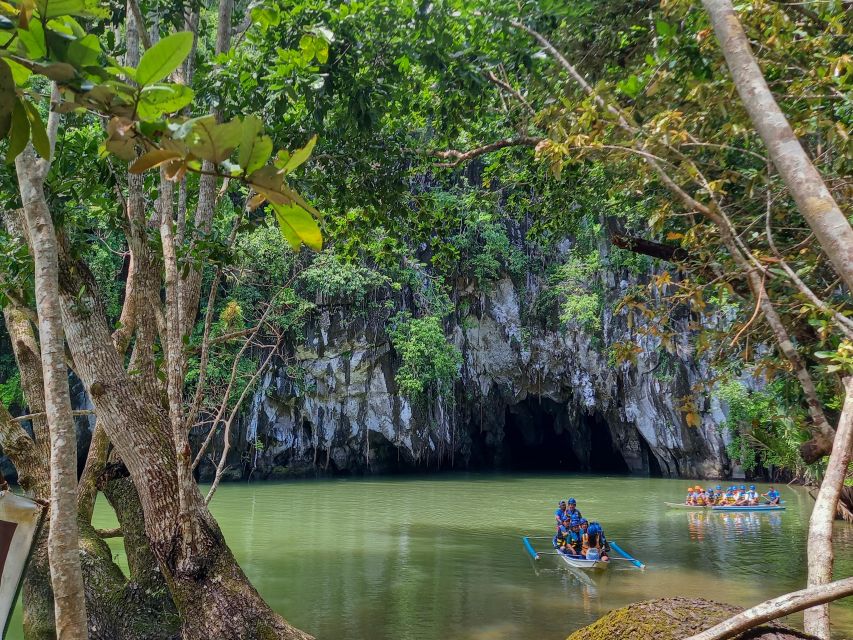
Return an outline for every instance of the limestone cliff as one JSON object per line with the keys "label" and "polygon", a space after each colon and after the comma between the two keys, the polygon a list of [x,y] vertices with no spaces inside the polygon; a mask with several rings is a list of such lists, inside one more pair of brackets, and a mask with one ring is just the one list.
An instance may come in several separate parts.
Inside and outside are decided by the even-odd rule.
{"label": "limestone cliff", "polygon": [[[522,288],[507,277],[481,289],[465,281],[454,290],[457,312],[447,328],[465,361],[452,398],[414,404],[396,392],[395,374],[400,362],[384,330],[387,313],[360,312],[347,305],[323,304],[308,328],[307,339],[293,350],[293,360],[268,372],[244,416],[231,463],[234,476],[277,477],[325,472],[383,472],[444,469],[545,469],[575,471],[615,472],[688,477],[719,477],[731,473],[719,425],[724,416],[715,400],[702,400],[700,426],[688,426],[682,408],[693,384],[709,375],[704,365],[692,358],[687,336],[670,356],[653,340],[630,331],[623,316],[604,311],[602,338],[579,330],[548,327],[524,317],[524,300],[541,287],[541,279],[531,276]],[[642,348],[635,365],[608,363],[608,345],[629,338]],[[603,275],[609,299],[617,299],[630,283],[630,276],[610,271]]]}

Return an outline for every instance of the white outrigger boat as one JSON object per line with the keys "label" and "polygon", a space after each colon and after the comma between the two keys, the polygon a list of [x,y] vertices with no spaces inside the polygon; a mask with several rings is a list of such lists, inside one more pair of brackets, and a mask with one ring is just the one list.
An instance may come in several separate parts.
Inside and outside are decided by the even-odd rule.
{"label": "white outrigger boat", "polygon": [[[615,541],[609,541],[611,552],[619,557],[613,557],[607,561],[599,559],[592,560],[580,557],[573,556],[554,550],[542,554],[559,556],[570,567],[590,571],[598,571],[605,570],[609,567],[613,560],[624,560],[641,569],[645,569],[645,564],[635,558],[622,549]],[[532,539],[543,539],[552,540],[547,536],[536,537],[524,536],[522,539],[526,550],[534,560],[540,560],[540,554],[534,548],[530,541]]]}

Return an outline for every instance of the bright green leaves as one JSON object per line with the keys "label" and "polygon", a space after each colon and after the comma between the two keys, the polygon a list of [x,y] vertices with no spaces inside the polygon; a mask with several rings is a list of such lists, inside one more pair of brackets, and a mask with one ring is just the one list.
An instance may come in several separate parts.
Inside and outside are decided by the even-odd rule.
{"label": "bright green leaves", "polygon": [[633,99],[638,97],[641,93],[644,85],[641,79],[636,75],[632,75],[627,78],[617,83],[617,88],[624,94]]}
{"label": "bright green leaves", "polygon": [[135,73],[135,79],[138,84],[143,87],[163,80],[179,67],[191,52],[194,35],[190,32],[179,32],[166,37],[161,40],[149,49],[142,57]]}
{"label": "bright green leaves", "polygon": [[169,84],[155,84],[144,87],[140,92],[137,107],[137,114],[141,120],[146,121],[156,120],[165,114],[177,112],[190,104],[194,97],[194,91],[185,85]]}
{"label": "bright green leaves", "polygon": [[[219,124],[212,115],[170,123],[166,126],[136,123],[126,118],[113,117],[107,125],[108,136],[105,149],[121,158],[132,161],[129,171],[137,174],[162,166],[167,180],[178,180],[187,172],[200,172],[202,161],[212,162],[218,175],[243,181],[254,193],[248,204],[248,209],[256,209],[267,202],[271,205],[283,237],[296,251],[303,243],[316,251],[322,248],[322,234],[316,219],[321,214],[287,183],[286,176],[309,159],[318,139],[314,135],[305,146],[291,153],[280,151],[272,164],[268,164],[274,150],[271,138],[264,133],[261,119],[250,115]],[[161,106],[169,101],[163,99]]]}
{"label": "bright green leaves", "polygon": [[248,175],[265,166],[271,155],[273,147],[271,137],[262,134],[262,123],[256,116],[250,115],[243,120],[242,134],[238,157],[238,163]]}
{"label": "bright green leaves", "polygon": [[307,211],[298,206],[291,204],[271,204],[282,235],[294,250],[298,251],[302,243],[318,252],[322,249],[322,234],[316,221]]}
{"label": "bright green leaves", "polygon": [[36,8],[39,15],[44,19],[49,19],[65,15],[92,18],[105,18],[109,16],[109,11],[103,6],[99,0],[36,0]]}

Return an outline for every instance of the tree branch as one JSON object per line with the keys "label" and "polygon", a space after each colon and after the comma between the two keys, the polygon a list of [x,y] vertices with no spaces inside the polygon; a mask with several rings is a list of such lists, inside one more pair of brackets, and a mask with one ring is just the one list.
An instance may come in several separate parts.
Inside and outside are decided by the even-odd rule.
{"label": "tree branch", "polygon": [[477,148],[466,151],[461,151],[453,149],[441,151],[428,151],[427,154],[433,157],[445,160],[453,160],[449,162],[439,163],[439,166],[446,167],[455,167],[474,158],[508,147],[517,146],[534,147],[544,140],[544,138],[527,136],[517,136],[517,137],[500,140]]}
{"label": "tree branch", "polygon": [[708,629],[685,640],[726,640],[766,622],[806,609],[853,595],[853,577],[831,583],[794,592],[766,601]]}

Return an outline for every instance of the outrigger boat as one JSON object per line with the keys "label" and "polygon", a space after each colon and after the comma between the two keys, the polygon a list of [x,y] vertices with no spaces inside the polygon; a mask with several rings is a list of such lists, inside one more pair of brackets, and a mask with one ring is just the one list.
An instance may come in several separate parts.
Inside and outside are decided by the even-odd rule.
{"label": "outrigger boat", "polygon": [[714,506],[702,505],[690,505],[682,503],[677,503],[665,502],[666,506],[673,509],[694,510],[707,510],[723,512],[754,512],[777,511],[785,510],[786,506],[780,505],[763,504],[757,505],[718,505]]}
{"label": "outrigger boat", "polygon": [[616,542],[610,541],[610,548],[614,555],[609,561],[599,560],[590,560],[577,556],[572,556],[555,550],[550,552],[544,552],[541,554],[536,551],[530,541],[532,539],[543,539],[552,540],[549,536],[533,537],[526,536],[522,538],[526,550],[534,560],[539,560],[541,555],[556,555],[562,558],[565,563],[570,567],[590,571],[598,571],[607,569],[614,560],[623,560],[628,562],[641,569],[645,569],[645,564],[625,552]]}

